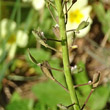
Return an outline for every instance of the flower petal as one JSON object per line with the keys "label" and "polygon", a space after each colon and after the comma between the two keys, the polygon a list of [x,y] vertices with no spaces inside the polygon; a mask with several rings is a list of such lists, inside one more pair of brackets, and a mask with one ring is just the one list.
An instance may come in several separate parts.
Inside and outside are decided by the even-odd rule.
{"label": "flower petal", "polygon": [[[81,30],[80,29],[80,33],[77,33],[77,37],[83,37],[84,36],[89,32],[91,24],[92,24],[92,19],[90,17],[90,13],[92,9],[92,7],[88,5],[86,4],[88,4],[88,0],[82,0],[84,1],[80,0],[77,0],[77,1],[72,7],[69,11],[68,14],[69,12],[68,21],[66,27],[67,30],[76,29],[81,22],[84,21],[88,21],[89,22],[89,26],[88,26],[85,28]],[[68,34],[68,36],[71,35],[72,32],[66,33]]]}
{"label": "flower petal", "polygon": [[22,48],[23,48],[27,45],[28,41],[28,37],[27,33],[26,33],[21,30],[17,31],[17,37],[16,35],[17,39],[16,41],[18,46]]}
{"label": "flower petal", "polygon": [[15,43],[12,45],[11,46],[9,50],[8,57],[9,59],[13,59],[15,55],[17,47],[16,43]]}
{"label": "flower petal", "polygon": [[5,37],[6,36],[8,31],[13,32],[15,30],[16,26],[16,22],[10,20],[5,18],[6,19],[2,19],[0,23],[1,31],[1,37]]}
{"label": "flower petal", "polygon": [[92,7],[91,6],[87,6],[85,7],[80,11],[87,17],[89,15],[92,9]]}
{"label": "flower petal", "polygon": [[[81,9],[87,5],[88,4],[88,0],[76,0],[78,1],[74,3],[74,4],[70,10],[76,10],[77,8]],[[70,3],[69,5],[71,5]]]}
{"label": "flower petal", "polygon": [[45,1],[43,0],[33,0],[32,3],[32,4],[35,9],[35,10],[39,10],[43,8],[45,4]]}
{"label": "flower petal", "polygon": [[33,0],[21,0],[24,2],[31,2]]}

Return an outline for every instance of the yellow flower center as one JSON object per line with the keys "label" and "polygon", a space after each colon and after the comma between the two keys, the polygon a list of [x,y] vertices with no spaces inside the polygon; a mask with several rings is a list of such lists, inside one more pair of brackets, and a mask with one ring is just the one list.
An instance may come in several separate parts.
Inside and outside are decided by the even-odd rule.
{"label": "yellow flower center", "polygon": [[12,44],[16,42],[16,36],[13,34],[9,37],[8,42],[10,44]]}
{"label": "yellow flower center", "polygon": [[69,14],[69,18],[68,18],[70,23],[78,23],[78,25],[81,21],[81,20],[84,16],[79,9],[74,10],[76,11],[70,11]]}

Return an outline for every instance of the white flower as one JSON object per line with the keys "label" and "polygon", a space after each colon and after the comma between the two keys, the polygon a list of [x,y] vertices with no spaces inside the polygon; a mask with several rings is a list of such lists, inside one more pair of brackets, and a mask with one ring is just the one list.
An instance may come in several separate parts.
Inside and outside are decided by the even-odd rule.
{"label": "white flower", "polygon": [[27,33],[23,32],[22,30],[18,30],[16,34],[16,39],[17,37],[16,41],[17,45],[22,48],[25,47],[26,47],[26,46],[28,42],[28,38]]}
{"label": "white flower", "polygon": [[23,0],[23,2],[32,2],[32,6],[33,6],[35,10],[40,10],[44,7],[45,3],[45,1],[43,0]]}
{"label": "white flower", "polygon": [[33,0],[21,0],[24,2],[31,2]]}
{"label": "white flower", "polygon": [[[8,19],[4,19],[0,22],[1,30],[1,37],[5,37],[7,33],[7,30],[12,32],[13,31],[15,30],[16,26],[16,22],[13,21],[12,23],[10,20],[10,23]],[[10,24],[11,24],[11,25],[10,26]]]}
{"label": "white flower", "polygon": [[39,10],[43,8],[45,4],[45,1],[43,0],[33,0],[32,3],[33,7],[37,10]]}
{"label": "white flower", "polygon": [[[6,19],[2,19],[4,20],[1,20],[0,24],[1,28],[1,39],[4,40],[8,37],[9,37],[8,41],[6,42],[5,47],[6,51],[8,51],[8,57],[11,59],[13,59],[15,55],[17,47],[17,46],[23,48],[27,45],[28,41],[28,37],[27,33],[23,32],[25,31],[20,30],[16,30],[16,22]],[[0,52],[2,52],[0,54],[4,53],[3,52],[2,48],[0,48]]]}
{"label": "white flower", "polygon": [[[89,23],[89,25],[85,28],[79,31],[81,32],[77,34],[77,37],[83,37],[84,36],[89,32],[91,24],[92,24],[92,20],[90,16],[90,11],[91,13],[92,7],[90,6],[88,6],[88,0],[77,0],[77,1],[71,8],[68,13],[68,21],[66,27],[67,30],[76,29],[81,22],[84,21],[88,21]],[[67,33],[69,34],[72,32]]]}

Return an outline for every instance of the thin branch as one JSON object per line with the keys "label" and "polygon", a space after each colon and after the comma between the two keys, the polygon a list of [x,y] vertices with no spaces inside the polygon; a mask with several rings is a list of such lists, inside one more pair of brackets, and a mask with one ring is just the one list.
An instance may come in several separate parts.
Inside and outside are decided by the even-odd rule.
{"label": "thin branch", "polygon": [[87,103],[90,97],[94,90],[95,89],[91,89],[91,90],[88,96],[81,109],[82,110],[83,110]]}
{"label": "thin branch", "polygon": [[71,31],[75,32],[77,30],[75,29],[69,29],[71,30],[66,30],[66,32],[71,32]]}
{"label": "thin branch", "polygon": [[55,79],[54,81],[58,84],[67,92],[69,92],[67,88],[66,88],[59,82]]}
{"label": "thin branch", "polygon": [[47,38],[47,40],[59,42],[63,42],[61,40],[51,39],[52,38]]}
{"label": "thin branch", "polygon": [[81,87],[79,86],[91,85],[93,83],[91,82],[87,82],[89,83],[82,84],[74,85],[74,88]]}
{"label": "thin branch", "polygon": [[[67,14],[73,5],[73,2],[68,9],[67,12]],[[65,14],[66,14],[66,13],[65,12]]]}
{"label": "thin branch", "polygon": [[77,0],[72,0],[72,3],[65,14],[69,12],[69,11],[73,5]]}
{"label": "thin branch", "polygon": [[48,45],[44,46],[56,52],[62,53],[62,52]]}
{"label": "thin branch", "polygon": [[66,19],[65,24],[67,24],[68,18],[67,7],[67,1],[64,2],[65,7],[66,15],[65,13],[66,18],[64,19]]}
{"label": "thin branch", "polygon": [[53,1],[47,0],[46,0],[49,4],[50,5],[57,11],[57,10],[55,6],[52,2]]}
{"label": "thin branch", "polygon": [[58,24],[58,23],[52,12],[51,11],[49,3],[47,7],[51,15],[51,16],[56,23]]}
{"label": "thin branch", "polygon": [[71,104],[65,107],[67,108],[67,109],[72,106],[76,104],[74,103],[72,104]]}
{"label": "thin branch", "polygon": [[110,34],[110,30],[109,30],[104,37],[101,43],[101,47],[105,47],[105,45],[108,39]]}

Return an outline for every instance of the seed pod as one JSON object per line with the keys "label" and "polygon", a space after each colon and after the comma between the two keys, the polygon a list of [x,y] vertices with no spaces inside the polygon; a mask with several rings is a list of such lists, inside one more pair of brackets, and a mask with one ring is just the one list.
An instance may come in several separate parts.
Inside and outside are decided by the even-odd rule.
{"label": "seed pod", "polygon": [[60,38],[60,35],[59,26],[57,25],[53,27],[53,31],[56,37],[59,38]]}
{"label": "seed pod", "polygon": [[61,104],[57,104],[58,107],[63,110],[67,110],[67,107]]}
{"label": "seed pod", "polygon": [[74,105],[76,104],[74,103],[72,104],[71,104],[67,106],[65,106],[61,104],[57,104],[58,107],[64,110],[69,110],[67,109]]}
{"label": "seed pod", "polygon": [[38,64],[38,62],[36,60],[31,54],[28,48],[28,52],[29,56],[33,63]]}
{"label": "seed pod", "polygon": [[93,75],[93,80],[92,85],[93,83],[93,88],[95,88],[99,85],[100,77],[100,72],[98,72]]}
{"label": "seed pod", "polygon": [[52,72],[50,68],[51,68],[48,62],[46,61],[44,61],[40,66],[40,67],[42,71],[46,76],[52,80],[55,80],[53,76]]}
{"label": "seed pod", "polygon": [[89,22],[85,21],[82,21],[79,25],[76,30],[76,32],[80,32],[78,31],[81,30],[85,28],[89,25]]}
{"label": "seed pod", "polygon": [[33,30],[32,32],[34,36],[35,36],[38,41],[41,40],[45,42],[46,42],[47,39],[46,38],[44,35],[44,33],[36,30]]}

